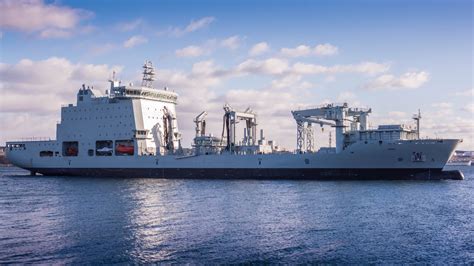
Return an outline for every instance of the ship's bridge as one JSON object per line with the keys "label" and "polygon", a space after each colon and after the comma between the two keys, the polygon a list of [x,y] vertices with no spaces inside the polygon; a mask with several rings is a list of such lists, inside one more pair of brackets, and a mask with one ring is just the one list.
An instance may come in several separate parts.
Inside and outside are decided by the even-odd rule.
{"label": "ship's bridge", "polygon": [[152,100],[177,104],[178,93],[172,91],[168,91],[166,87],[164,90],[157,90],[153,88],[143,87],[123,86],[119,86],[121,85],[115,87],[115,82],[112,82],[111,89],[111,97],[120,98],[134,98]]}

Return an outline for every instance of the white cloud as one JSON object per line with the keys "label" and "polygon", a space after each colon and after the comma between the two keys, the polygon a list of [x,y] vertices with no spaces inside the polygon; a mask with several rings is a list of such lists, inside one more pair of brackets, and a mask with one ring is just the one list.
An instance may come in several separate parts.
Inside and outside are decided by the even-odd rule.
{"label": "white cloud", "polygon": [[282,48],[281,50],[281,54],[285,56],[294,57],[298,57],[307,56],[311,54],[311,48],[308,46],[304,45],[300,45],[295,48]]}
{"label": "white cloud", "polygon": [[261,42],[256,44],[250,49],[249,54],[251,56],[257,56],[269,51],[270,47],[269,46],[266,42]]}
{"label": "white cloud", "polygon": [[235,50],[235,49],[239,48],[241,40],[241,39],[239,36],[235,35],[221,41],[221,44],[222,46],[231,50]]}
{"label": "white cloud", "polygon": [[317,45],[313,48],[307,45],[300,45],[294,48],[283,48],[279,51],[283,56],[292,57],[303,57],[312,55],[325,56],[336,55],[338,52],[338,47],[332,45],[328,43],[324,44],[321,44]]}
{"label": "white cloud", "polygon": [[236,71],[241,73],[250,74],[266,74],[275,75],[282,74],[286,71],[290,69],[287,61],[282,59],[276,58],[270,58],[265,60],[260,60],[248,59],[237,66]]}
{"label": "white cloud", "polygon": [[139,35],[135,35],[126,40],[123,44],[124,47],[127,48],[131,48],[138,45],[143,44],[148,42],[148,39],[143,36]]}
{"label": "white cloud", "polygon": [[197,57],[203,55],[205,52],[206,51],[202,48],[198,46],[191,45],[181,49],[176,50],[175,52],[176,56],[181,57]]}
{"label": "white cloud", "polygon": [[175,50],[175,55],[179,57],[196,57],[204,55],[209,55],[215,50],[221,47],[226,48],[232,50],[236,49],[240,46],[241,38],[238,36],[233,36],[222,40],[212,39],[208,40],[203,43],[199,45],[190,45],[186,47],[179,49]]}
{"label": "white cloud", "polygon": [[158,33],[161,34],[166,33],[170,33],[175,36],[179,37],[192,32],[205,28],[215,21],[215,17],[204,17],[202,18],[197,20],[193,20],[184,28],[175,27],[171,27],[167,30],[164,32]]}
{"label": "white cloud", "polygon": [[424,71],[419,72],[409,72],[405,73],[398,77],[390,74],[386,74],[378,77],[364,86],[365,88],[373,90],[392,89],[390,90],[403,89],[413,89],[421,87],[425,83],[429,80],[429,73]]}
{"label": "white cloud", "polygon": [[371,75],[388,71],[391,65],[387,63],[382,64],[373,62],[364,62],[357,64],[327,66],[311,64],[297,62],[293,66],[293,72],[301,74],[324,74],[347,73],[362,73]]}
{"label": "white cloud", "polygon": [[195,21],[191,21],[186,27],[184,31],[187,32],[192,32],[203,28],[206,27],[214,21],[216,19],[213,17],[205,17]]}
{"label": "white cloud", "polygon": [[61,38],[68,37],[76,31],[80,24],[81,20],[87,19],[91,17],[92,13],[88,11],[52,4],[46,4],[40,0],[5,0],[0,2],[0,10],[2,10],[0,18],[0,27],[5,29],[14,30],[31,33],[39,33],[41,38]]}
{"label": "white cloud", "polygon": [[0,84],[0,124],[9,126],[3,128],[0,137],[0,144],[5,141],[25,137],[37,136],[54,137],[55,122],[59,120],[59,111],[61,104],[71,103],[75,101],[75,96],[78,88],[83,84],[102,89],[107,88],[107,79],[113,71],[120,73],[122,66],[114,66],[73,63],[64,58],[52,57],[44,60],[34,61],[25,58],[14,64],[0,63],[0,74],[1,78]]}
{"label": "white cloud", "polygon": [[297,75],[291,74],[289,75],[283,76],[282,78],[275,80],[274,79],[271,83],[271,87],[277,89],[300,89],[302,90],[310,88],[314,86],[309,82],[305,81],[302,80],[302,75]]}
{"label": "white cloud", "polygon": [[325,56],[335,55],[338,54],[338,47],[332,45],[328,43],[324,44],[320,44],[318,45],[314,48],[314,52],[316,55]]}

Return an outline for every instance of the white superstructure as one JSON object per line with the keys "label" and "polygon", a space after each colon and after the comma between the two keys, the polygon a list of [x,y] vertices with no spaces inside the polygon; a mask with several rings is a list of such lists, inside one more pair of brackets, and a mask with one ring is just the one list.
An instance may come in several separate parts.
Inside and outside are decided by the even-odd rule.
{"label": "white superstructure", "polygon": [[[76,105],[70,104],[61,108],[61,121],[57,125],[56,141],[16,141],[7,143],[7,157],[15,165],[44,175],[135,176],[173,178],[303,178],[319,179],[336,178],[374,179],[395,178],[447,178],[441,170],[450,157],[459,141],[455,139],[419,139],[419,113],[417,117],[418,126],[414,129],[403,125],[382,125],[375,129],[370,129],[368,121],[371,109],[353,108],[345,104],[329,104],[309,109],[292,111],[297,127],[297,152],[284,152],[272,141],[265,139],[262,129],[257,136],[257,114],[249,108],[240,112],[228,105],[224,105],[223,129],[219,137],[206,133],[206,120],[207,112],[203,112],[194,119],[196,134],[191,152],[184,151],[181,146],[181,135],[178,129],[176,107],[178,94],[170,90],[153,88],[154,72],[151,62],[147,61],[143,67],[143,81],[141,86],[125,85],[112,78],[105,96],[98,95],[93,89],[83,85],[78,91]],[[335,127],[336,148],[323,148],[315,151],[314,130],[315,125]],[[243,139],[237,139],[238,123],[243,124]],[[451,172],[450,178],[460,178]]]}

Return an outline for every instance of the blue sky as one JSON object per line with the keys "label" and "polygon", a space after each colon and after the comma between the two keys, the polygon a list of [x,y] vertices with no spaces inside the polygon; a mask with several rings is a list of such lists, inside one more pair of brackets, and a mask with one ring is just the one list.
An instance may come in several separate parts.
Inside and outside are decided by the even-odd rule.
{"label": "blue sky", "polygon": [[[411,123],[410,117],[418,108],[422,108],[424,135],[435,137],[457,137],[465,140],[461,148],[474,149],[473,134],[473,38],[472,1],[279,1],[16,1],[2,0],[0,12],[1,31],[0,70],[1,79],[0,122],[10,125],[0,136],[0,144],[11,138],[34,136],[54,136],[54,124],[59,118],[59,105],[73,101],[78,84],[87,83],[103,90],[110,72],[115,69],[122,80],[138,82],[141,63],[146,59],[152,60],[158,69],[158,86],[169,86],[181,95],[179,122],[187,142],[192,139],[192,117],[204,109],[215,113],[215,133],[218,134],[222,105],[226,102],[239,108],[249,105],[260,115],[260,125],[269,129],[270,136],[289,148],[294,148],[295,126],[288,110],[330,101],[347,101],[351,104],[373,107],[373,124],[402,122]],[[46,122],[31,129],[24,124],[34,124],[39,119]],[[35,98],[48,102],[47,107],[37,103]],[[317,137],[325,144],[326,132]],[[37,72],[29,77],[28,71]]]}

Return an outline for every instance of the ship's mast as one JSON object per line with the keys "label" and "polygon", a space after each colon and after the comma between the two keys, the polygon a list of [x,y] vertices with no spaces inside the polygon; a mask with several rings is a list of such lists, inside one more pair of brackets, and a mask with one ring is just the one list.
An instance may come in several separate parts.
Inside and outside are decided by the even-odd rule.
{"label": "ship's mast", "polygon": [[155,80],[154,76],[155,74],[152,62],[147,60],[144,64],[143,67],[144,70],[143,71],[142,87],[152,88],[153,86],[153,81]]}
{"label": "ship's mast", "polygon": [[416,130],[417,135],[417,139],[420,139],[420,121],[422,117],[421,116],[421,112],[419,108],[418,113],[419,114],[415,114],[414,113],[413,118],[416,122],[417,127]]}

